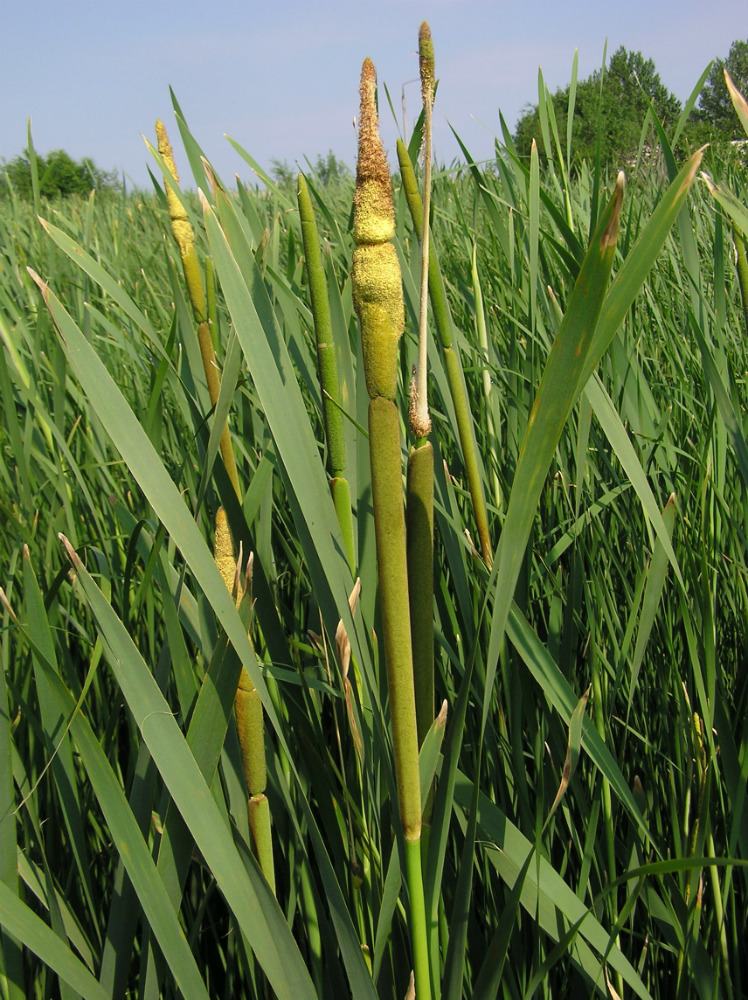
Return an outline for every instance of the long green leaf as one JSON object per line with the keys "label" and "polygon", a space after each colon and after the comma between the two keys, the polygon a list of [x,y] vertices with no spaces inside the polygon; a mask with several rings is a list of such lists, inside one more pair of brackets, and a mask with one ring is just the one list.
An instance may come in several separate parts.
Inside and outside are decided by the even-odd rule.
{"label": "long green leaf", "polygon": [[[279,997],[315,997],[314,988],[292,935],[273,895],[259,870],[255,873],[242,864],[230,832],[192,753],[153,677],[123,625],[73,550],[66,546],[83,590],[101,630],[106,656],[141,733],[173,799],[179,809],[219,886],[275,991]],[[152,860],[152,880],[162,885]],[[177,918],[167,899],[171,919]],[[142,901],[147,893],[139,888],[139,895]],[[160,926],[150,922],[157,935]],[[138,830],[138,842],[143,843]]]}
{"label": "long green leaf", "polygon": [[[615,193],[602,216],[586,256],[550,353],[536,397],[526,432],[512,486],[507,513],[496,558],[496,581],[486,681],[487,693],[491,692],[498,656],[538,501],[564,425],[574,402],[611,272],[617,239],[619,214],[623,195],[623,182],[620,178]],[[485,726],[491,700],[487,695],[484,699],[483,722]]]}

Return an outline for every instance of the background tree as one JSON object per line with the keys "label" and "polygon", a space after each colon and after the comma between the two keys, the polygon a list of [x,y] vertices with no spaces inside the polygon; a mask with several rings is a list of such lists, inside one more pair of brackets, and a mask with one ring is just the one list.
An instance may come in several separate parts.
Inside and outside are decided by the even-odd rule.
{"label": "background tree", "polygon": [[[116,172],[107,172],[96,167],[92,159],[86,158],[76,162],[65,150],[55,150],[44,157],[37,154],[36,158],[41,196],[47,198],[75,196],[87,197],[92,190],[119,189],[119,181]],[[16,157],[0,169],[0,181],[6,182],[0,186],[7,191],[8,184],[21,198],[32,198],[32,183],[31,164],[28,154],[24,153]]]}
{"label": "background tree", "polygon": [[[640,144],[643,124],[651,101],[657,115],[666,126],[675,122],[681,111],[680,101],[662,83],[652,60],[644,57],[641,52],[630,52],[621,46],[611,57],[607,69],[598,70],[577,84],[572,131],[572,156],[574,160],[595,158],[599,131],[601,160],[615,169],[634,159]],[[537,141],[539,150],[546,155],[550,152],[543,149],[538,106],[530,105],[516,125],[515,143],[520,154],[529,155],[533,137]],[[552,98],[553,107],[561,136],[565,136],[570,90],[570,86],[556,91]]]}
{"label": "background tree", "polygon": [[[307,168],[303,168],[303,172],[313,177],[318,185],[326,188],[347,181],[352,181],[353,175],[349,166],[342,160],[337,158],[331,149],[326,156],[319,154],[313,163],[307,159]],[[270,174],[280,186],[295,189],[298,167],[289,166],[288,161],[272,158]]]}
{"label": "background tree", "polygon": [[748,91],[748,41],[737,40],[732,43],[726,59],[715,59],[706,82],[699,97],[699,118],[712,132],[717,133],[720,139],[728,141],[744,138],[744,133],[731,101],[724,78],[725,68],[739,91],[745,96]]}

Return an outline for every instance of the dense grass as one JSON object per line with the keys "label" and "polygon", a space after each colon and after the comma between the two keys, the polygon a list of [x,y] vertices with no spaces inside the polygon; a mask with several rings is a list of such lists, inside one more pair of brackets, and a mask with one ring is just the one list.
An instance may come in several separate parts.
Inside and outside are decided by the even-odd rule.
{"label": "dense grass", "polygon": [[[292,192],[211,185],[188,133],[193,172],[207,199],[183,196],[215,300],[212,331],[222,376],[217,406],[211,406],[160,175],[156,193],[36,205],[8,201],[0,219],[0,478],[3,686],[0,695],[0,910],[3,996],[405,996],[412,965],[386,687],[382,656],[362,359],[350,285],[352,189],[309,186],[320,235],[340,381],[360,597],[349,613],[353,579],[327,484],[321,400],[300,224]],[[420,753],[423,790],[437,772],[423,857],[433,993],[447,997],[538,996],[747,997],[744,933],[748,899],[748,728],[746,542],[748,332],[734,262],[731,224],[701,179],[677,174],[664,137],[663,168],[633,172],[623,204],[612,280],[589,338],[582,382],[566,386],[570,407],[534,496],[516,490],[540,449],[532,435],[556,397],[529,419],[555,335],[573,325],[575,280],[615,182],[586,166],[543,173],[499,147],[496,162],[433,171],[432,231],[467,389],[496,558],[492,571],[481,558],[453,401],[439,347],[429,347],[435,478],[434,626],[437,704],[448,705]],[[231,709],[241,663],[264,701],[277,904],[252,857],[241,756]],[[417,325],[420,252],[398,176],[394,178],[397,250],[403,270],[406,318],[398,402],[404,422]],[[213,519],[220,503],[227,509],[237,549],[254,552],[250,636],[212,561]],[[219,458],[219,436],[227,416],[242,488],[238,502]],[[745,170],[713,175],[746,206]],[[347,663],[341,618],[353,653]]]}

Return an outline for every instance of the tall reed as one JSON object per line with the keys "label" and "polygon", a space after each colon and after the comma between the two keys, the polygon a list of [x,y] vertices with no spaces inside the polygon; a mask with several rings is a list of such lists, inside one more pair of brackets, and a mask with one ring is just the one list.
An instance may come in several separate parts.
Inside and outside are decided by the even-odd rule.
{"label": "tall reed", "polygon": [[419,65],[424,116],[423,158],[424,166],[424,216],[421,237],[421,271],[419,309],[418,358],[410,389],[409,425],[415,441],[408,455],[406,495],[408,582],[418,741],[421,745],[433,722],[435,709],[434,682],[433,564],[434,494],[433,446],[428,439],[431,429],[428,401],[428,368],[429,215],[431,178],[432,116],[435,79],[434,48],[428,23],[424,21],[419,30]]}
{"label": "tall reed", "polygon": [[380,137],[375,99],[376,79],[373,63],[368,58],[363,64],[361,77],[358,157],[354,211],[354,250],[352,272],[354,303],[361,325],[366,385],[369,396],[369,444],[379,586],[400,814],[405,840],[407,878],[410,901],[410,924],[417,996],[428,999],[431,995],[420,846],[422,824],[417,732],[409,606],[399,413],[394,401],[398,382],[398,343],[405,325],[401,273],[392,239],[395,228],[390,176]]}
{"label": "tall reed", "polygon": [[[207,300],[196,252],[194,230],[176,190],[166,182],[166,194],[173,234],[179,250],[189,297],[197,326],[197,336],[206,380],[212,405],[217,406],[220,387],[218,368],[210,329]],[[239,497],[241,493],[235,457],[229,429],[227,423],[221,431],[220,450],[228,476]],[[158,119],[156,126],[158,149],[176,185],[180,181],[168,135],[162,121]]]}

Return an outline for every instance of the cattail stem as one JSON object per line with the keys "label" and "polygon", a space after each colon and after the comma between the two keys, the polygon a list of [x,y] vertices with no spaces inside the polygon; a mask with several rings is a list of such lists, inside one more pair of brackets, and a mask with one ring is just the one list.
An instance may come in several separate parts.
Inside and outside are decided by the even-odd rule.
{"label": "cattail stem", "polygon": [[316,338],[318,375],[321,390],[323,418],[328,451],[328,461],[333,499],[351,573],[355,576],[355,557],[354,536],[349,484],[343,475],[347,464],[342,408],[342,403],[327,287],[320,249],[318,231],[307,184],[303,176],[298,174],[297,195],[307,276]]}
{"label": "cattail stem", "polygon": [[738,280],[743,308],[746,331],[748,335],[748,260],[746,254],[746,250],[745,241],[742,233],[735,227],[733,227],[733,235],[736,251],[736,263]]}
{"label": "cattail stem", "polygon": [[418,361],[415,378],[411,387],[410,428],[416,439],[416,446],[410,450],[407,475],[407,559],[418,742],[420,746],[434,719],[433,602],[433,526],[434,516],[433,447],[426,439],[431,429],[427,392],[427,371],[429,262],[429,216],[431,173],[431,125],[434,87],[434,53],[429,24],[424,21],[419,30],[419,61],[425,121],[423,149],[424,163],[424,213],[421,243],[421,269]]}
{"label": "cattail stem", "polygon": [[[176,193],[167,184],[166,194],[172,227],[172,232],[179,249],[187,289],[194,316],[198,326],[197,333],[206,381],[212,406],[217,405],[220,388],[220,381],[209,317],[209,300],[205,293],[195,246],[194,230]],[[226,471],[237,495],[241,500],[241,492],[231,437],[227,422],[221,432],[220,449]],[[158,149],[175,182],[180,181],[171,147],[164,124],[159,119],[156,123]]]}
{"label": "cattail stem", "polygon": [[399,412],[391,400],[378,396],[369,404],[369,431],[373,503],[385,657],[389,689],[400,812],[406,840],[418,839],[421,831],[421,807],[417,732],[410,632],[405,520],[402,492],[402,474]]}
{"label": "cattail stem", "polygon": [[410,916],[412,928],[423,928],[423,934],[413,934],[413,960],[416,988],[416,998],[431,997],[430,969],[426,917],[425,899],[423,885],[421,847],[420,841],[406,841],[405,849],[406,855],[406,875],[409,891]]}
{"label": "cattail stem", "polygon": [[350,487],[348,480],[342,476],[330,480],[331,493],[339,525],[342,533],[345,552],[352,575],[355,575],[355,549],[354,530],[352,514]]}
{"label": "cattail stem", "polygon": [[368,58],[362,65],[358,160],[354,209],[353,301],[360,321],[366,384],[369,397],[369,446],[383,641],[387,672],[399,809],[405,840],[407,878],[410,901],[410,928],[416,980],[415,985],[418,1000],[431,1000],[428,955],[428,943],[420,853],[421,801],[408,589],[405,518],[403,502],[400,416],[394,401],[398,383],[399,340],[404,326],[402,277],[394,244],[394,214],[389,172],[379,132],[375,98],[376,78],[373,64]]}
{"label": "cattail stem", "polygon": [[[246,669],[242,667],[234,702],[235,717],[242,758],[242,767],[249,796],[248,815],[255,855],[269,885],[275,894],[275,880],[270,811],[265,792],[267,781],[263,708],[259,694]],[[251,579],[251,556],[245,582],[241,582],[226,514],[223,508],[219,508],[216,517],[214,559],[228,590],[235,598],[237,607],[242,609],[251,596],[248,592]]]}
{"label": "cattail stem", "polygon": [[409,608],[405,521],[402,499],[402,482],[399,414],[393,401],[378,396],[369,404],[369,431],[373,503],[382,618],[400,815],[405,837],[406,873],[410,904],[410,925],[417,997],[431,998],[428,941],[420,845],[422,820],[417,728]]}
{"label": "cattail stem", "polygon": [[475,304],[476,325],[479,345],[484,356],[483,381],[483,386],[486,409],[486,433],[488,444],[488,452],[492,462],[493,499],[497,509],[501,504],[501,489],[498,475],[499,461],[499,444],[494,418],[491,375],[489,370],[490,360],[489,347],[482,292],[477,260],[477,244],[473,244],[473,249],[471,273]]}
{"label": "cattail stem", "polygon": [[[220,383],[216,358],[209,323],[204,321],[198,325],[197,335],[207,384],[212,406],[216,407],[220,390]],[[227,421],[222,429],[219,445],[225,468],[237,496],[241,501],[241,492],[234,451]]]}
{"label": "cattail stem", "polygon": [[407,481],[407,550],[409,601],[418,740],[420,746],[433,722],[435,714],[434,685],[433,567],[434,480],[433,449],[430,441],[411,449],[408,462]]}
{"label": "cattail stem", "polygon": [[[453,345],[450,313],[443,281],[434,249],[430,245],[429,254],[429,292],[436,328],[444,353],[446,375],[457,418],[458,430],[483,560],[490,568],[493,560],[486,503],[479,468],[474,428],[459,357]],[[424,218],[424,211],[413,167],[404,144],[398,139],[397,148],[403,189],[416,233],[422,233]]]}
{"label": "cattail stem", "polygon": [[216,293],[213,260],[208,256],[206,256],[205,263],[206,291],[207,302],[208,320],[214,351],[218,348],[218,330],[216,300]]}

